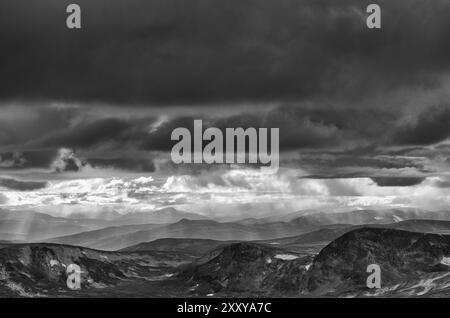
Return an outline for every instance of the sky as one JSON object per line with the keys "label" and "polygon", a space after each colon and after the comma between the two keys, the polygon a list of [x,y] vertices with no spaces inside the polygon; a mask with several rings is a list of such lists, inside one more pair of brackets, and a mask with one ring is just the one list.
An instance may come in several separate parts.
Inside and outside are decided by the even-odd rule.
{"label": "sky", "polygon": [[[124,213],[152,210],[169,206],[214,217],[230,215],[255,216],[309,209],[325,211],[411,206],[430,210],[447,209],[450,192],[450,41],[450,3],[445,0],[424,1],[414,0],[377,1],[381,8],[382,29],[368,29],[366,25],[366,6],[374,1],[336,0],[127,0],[77,0],[82,12],[82,29],[69,31],[65,25],[67,5],[75,1],[55,0],[1,0],[0,8],[0,206],[17,209],[32,209],[59,215],[82,211],[89,215],[108,208]],[[251,165],[232,166],[199,164],[178,166],[170,161],[171,133],[177,127],[192,127],[194,119],[202,119],[205,127],[280,128],[280,169],[276,175],[262,175]]]}

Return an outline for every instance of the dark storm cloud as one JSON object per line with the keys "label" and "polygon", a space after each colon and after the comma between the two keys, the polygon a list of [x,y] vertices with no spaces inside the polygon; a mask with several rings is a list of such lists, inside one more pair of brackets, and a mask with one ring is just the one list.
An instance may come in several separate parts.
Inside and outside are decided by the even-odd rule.
{"label": "dark storm cloud", "polygon": [[[155,170],[151,153],[158,152],[168,153],[176,142],[171,140],[171,134],[175,128],[182,127],[189,129],[193,135],[194,119],[203,119],[203,129],[210,127],[218,127],[224,132],[229,128],[279,128],[280,144],[280,152],[299,151],[301,159],[292,165],[308,170],[312,174],[323,175],[327,174],[346,175],[354,173],[358,176],[371,176],[373,172],[361,174],[363,169],[394,169],[411,168],[424,171],[423,163],[407,156],[431,156],[429,152],[419,147],[409,148],[409,153],[401,149],[383,152],[382,148],[386,133],[399,120],[398,115],[389,111],[352,108],[339,109],[330,105],[322,105],[318,107],[294,105],[279,107],[257,112],[245,112],[238,115],[220,116],[204,115],[171,117],[161,120],[148,116],[130,116],[97,118],[76,112],[63,121],[67,126],[63,128],[58,125],[49,126],[46,130],[32,129],[47,122],[37,117],[35,126],[27,127],[30,140],[17,146],[36,150],[11,151],[0,154],[2,168],[18,169],[34,167],[55,169],[55,162],[61,161],[57,166],[59,171],[79,171],[86,163],[95,168],[110,168],[131,171],[151,172]],[[61,158],[61,149],[67,149],[68,158]],[[282,155],[281,166],[290,165],[289,159],[284,160]],[[71,156],[72,151],[77,151],[77,163]]]}
{"label": "dark storm cloud", "polygon": [[[218,127],[225,133],[226,128],[280,128],[280,151],[310,148],[342,147],[342,143],[350,144],[353,148],[360,143],[376,142],[397,118],[391,112],[380,110],[363,110],[355,108],[340,109],[329,105],[315,105],[318,107],[292,105],[254,112],[243,112],[237,115],[222,116],[205,115],[173,116],[163,120],[147,115],[130,117],[111,112],[111,118],[103,115],[90,115],[91,109],[61,109],[45,107],[35,107],[31,116],[24,116],[8,124],[11,129],[3,131],[4,139],[10,141],[0,145],[11,148],[34,149],[52,149],[51,157],[55,156],[54,152],[61,148],[100,150],[111,149],[157,151],[169,151],[175,143],[171,138],[171,133],[175,128],[184,127],[193,132],[194,119],[203,119],[203,128]],[[21,161],[20,156],[15,159],[14,166],[18,166]],[[15,153],[11,151],[8,158]],[[22,136],[17,139],[18,133]]]}
{"label": "dark storm cloud", "polygon": [[83,122],[70,128],[58,131],[46,136],[39,140],[35,141],[35,144],[46,147],[80,147],[85,148],[93,146],[103,142],[107,142],[111,140],[116,141],[125,138],[125,134],[131,130],[132,124],[128,121],[116,118],[106,118],[87,123]]}
{"label": "dark storm cloud", "polygon": [[[88,165],[95,168],[108,168],[127,171],[140,172],[152,172],[156,170],[152,158],[147,154],[141,154],[140,156],[102,157],[92,157],[79,155],[70,149],[64,148],[56,148],[48,150],[39,150],[19,152],[6,152],[0,153],[0,169],[5,170],[15,170],[35,168],[47,169],[51,169],[55,172],[78,172]],[[15,186],[14,180],[7,183],[0,180],[0,185],[5,186]],[[34,187],[34,184],[29,185]]]}
{"label": "dark storm cloud", "polygon": [[0,178],[0,187],[4,187],[9,189],[21,191],[30,191],[39,189],[44,188],[47,186],[47,182],[33,181],[21,181],[13,179],[5,178]]}
{"label": "dark storm cloud", "polygon": [[152,150],[170,150],[176,141],[170,141],[172,132],[175,128],[182,127],[187,128],[193,136],[193,124],[195,119],[203,119],[203,128],[216,127],[225,132],[227,128],[279,128],[280,150],[285,151],[307,148],[319,148],[340,147],[344,141],[354,142],[353,147],[364,140],[376,141],[397,118],[391,113],[381,110],[362,110],[353,108],[339,109],[330,106],[318,107],[281,106],[268,111],[252,112],[245,112],[240,114],[223,117],[209,117],[201,116],[191,117],[187,116],[174,118],[165,122],[153,131],[146,134],[142,133],[140,136],[145,138],[141,145],[143,149]]}
{"label": "dark storm cloud", "polygon": [[[318,179],[349,178],[359,178],[364,177],[373,178],[375,182],[382,184],[394,183],[400,185],[402,181],[405,182],[420,178],[430,172],[421,159],[413,157],[399,156],[374,148],[367,147],[363,148],[359,148],[349,151],[338,151],[330,152],[325,150],[317,151],[304,151],[300,152],[300,158],[289,161],[285,165],[302,168],[307,174],[306,177]],[[402,180],[396,180],[397,178]]]}
{"label": "dark storm cloud", "polygon": [[193,136],[194,124],[194,119],[201,119],[198,117],[194,117],[185,116],[181,117],[178,117],[164,122],[155,129],[142,136],[144,137],[139,143],[141,148],[146,150],[163,151],[167,151],[171,150],[173,146],[177,141],[171,141],[171,135],[173,130],[179,127],[187,128],[191,132],[191,136]]}
{"label": "dark storm cloud", "polygon": [[[431,168],[422,161],[449,156],[443,151],[424,147],[444,140],[450,136],[450,110],[443,106],[426,108],[432,102],[414,97],[424,89],[439,88],[450,67],[450,2],[443,0],[428,2],[417,0],[378,1],[382,9],[382,30],[368,30],[365,23],[367,1],[353,0],[188,0],[118,0],[76,1],[82,8],[82,30],[68,30],[65,26],[67,0],[1,0],[0,5],[0,108],[0,169],[51,168],[75,172],[86,166],[144,172],[154,171],[153,152],[167,156],[175,142],[170,140],[173,129],[180,127],[192,128],[194,119],[203,119],[204,128],[280,128],[280,152],[296,152],[300,158],[293,165],[314,176],[372,176],[379,185],[408,183],[407,179],[395,180],[403,170],[425,174]],[[396,94],[403,94],[420,105],[397,104]],[[248,105],[258,110],[227,110],[235,105]],[[201,115],[202,107],[211,106],[220,111],[220,115],[213,110]],[[62,148],[67,148],[69,156],[65,159],[60,156]],[[205,170],[210,166],[197,165],[192,171]],[[386,170],[393,173],[394,179],[384,179]],[[171,108],[174,104],[189,105],[183,108]],[[12,107],[4,117],[8,104],[23,108]],[[282,165],[290,160],[281,156]],[[410,112],[425,109],[422,113]]]}
{"label": "dark storm cloud", "polygon": [[353,166],[364,167],[380,168],[385,169],[398,169],[410,167],[411,168],[416,168],[420,169],[422,166],[416,162],[411,158],[401,158],[393,156],[379,156],[373,157],[366,155],[356,156],[345,154],[335,157],[331,160],[324,160],[329,161],[328,164],[335,167],[349,167]]}
{"label": "dark storm cloud", "polygon": [[218,120],[214,125],[220,128],[224,131],[228,127],[238,127],[247,128],[251,127],[260,128],[279,128],[279,145],[281,151],[305,148],[314,148],[339,145],[342,139],[343,132],[332,122],[326,122],[321,119],[317,120],[311,117],[308,112],[302,113],[298,113],[294,108],[278,108],[267,113],[253,114],[247,114],[229,117],[225,119]]}
{"label": "dark storm cloud", "polygon": [[89,158],[86,160],[88,164],[94,167],[111,168],[130,171],[141,172],[151,172],[155,171],[155,167],[151,159],[147,158],[134,158],[123,157],[119,158]]}
{"label": "dark storm cloud", "polygon": [[148,154],[146,156],[138,155],[137,154],[133,157],[129,156],[115,157],[104,157],[98,158],[80,155],[71,149],[65,148],[61,148],[58,152],[58,154],[51,164],[49,168],[53,168],[53,171],[60,173],[61,172],[77,172],[82,171],[85,167],[100,168],[104,168],[136,172],[152,172],[156,170],[152,159]]}
{"label": "dark storm cloud", "polygon": [[303,148],[313,148],[337,145],[339,144],[342,133],[333,123],[325,123],[311,118],[306,114],[296,114],[289,108],[278,108],[268,112],[261,112],[257,114],[244,113],[236,116],[231,116],[224,118],[218,118],[210,117],[202,118],[201,116],[193,117],[180,117],[167,121],[161,125],[154,131],[147,134],[141,145],[143,149],[152,150],[170,150],[177,141],[171,141],[171,134],[174,129],[180,127],[187,128],[194,136],[193,127],[194,119],[202,119],[203,131],[209,127],[217,127],[225,134],[227,128],[253,128],[257,129],[262,128],[279,128],[280,148],[281,151]]}
{"label": "dark storm cloud", "polygon": [[66,108],[52,107],[38,103],[32,108],[17,104],[13,104],[7,109],[3,109],[0,118],[0,146],[22,144],[39,137],[55,131],[65,129],[71,125],[73,119],[80,115],[79,109],[73,108]]}
{"label": "dark storm cloud", "polygon": [[438,85],[439,76],[448,71],[450,48],[447,40],[450,36],[450,4],[444,0],[429,2],[418,0],[378,1],[382,8],[382,30],[370,30],[365,26],[366,6],[371,2],[356,0],[333,1],[329,0],[243,0],[239,1],[217,0],[128,0],[80,0],[76,2],[82,7],[82,30],[68,30],[65,25],[67,0],[2,0],[0,4],[0,37],[2,45],[0,52],[0,99],[84,101],[99,101],[114,104],[191,104],[209,102],[300,100],[320,96],[343,98],[354,100],[381,90],[385,91],[410,85],[431,86]]}
{"label": "dark storm cloud", "polygon": [[308,153],[303,155],[299,162],[300,166],[304,165],[317,167],[318,169],[323,168],[327,169],[342,168],[348,167],[349,168],[356,167],[380,169],[394,169],[413,168],[420,171],[424,169],[420,162],[416,162],[413,158],[401,158],[393,156],[378,156],[362,155],[356,156],[344,153],[338,153],[325,155],[323,154],[312,154]]}
{"label": "dark storm cloud", "polygon": [[450,136],[450,107],[446,106],[435,106],[427,109],[420,114],[413,123],[407,123],[399,127],[394,136],[394,141],[400,144],[417,145],[430,145],[442,141]]}
{"label": "dark storm cloud", "polygon": [[412,186],[417,185],[422,183],[425,179],[424,177],[372,177],[371,179],[379,186],[385,187],[400,186]]}
{"label": "dark storm cloud", "polygon": [[39,168],[48,168],[57,156],[57,150],[49,149],[51,150],[31,150],[19,152],[4,152],[0,153],[0,169],[16,169]]}

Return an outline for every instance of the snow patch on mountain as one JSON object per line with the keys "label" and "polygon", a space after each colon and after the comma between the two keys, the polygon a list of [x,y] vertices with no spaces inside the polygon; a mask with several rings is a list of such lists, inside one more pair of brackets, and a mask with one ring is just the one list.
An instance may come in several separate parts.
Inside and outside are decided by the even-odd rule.
{"label": "snow patch on mountain", "polygon": [[444,265],[450,266],[450,257],[443,257],[441,261],[439,262]]}
{"label": "snow patch on mountain", "polygon": [[275,258],[288,261],[298,259],[298,256],[289,254],[278,254],[274,256]]}

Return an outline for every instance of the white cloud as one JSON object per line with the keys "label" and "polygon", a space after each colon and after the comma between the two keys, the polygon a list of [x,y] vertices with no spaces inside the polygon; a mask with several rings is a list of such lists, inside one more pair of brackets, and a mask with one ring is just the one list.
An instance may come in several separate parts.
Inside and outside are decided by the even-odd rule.
{"label": "white cloud", "polygon": [[150,176],[132,177],[104,177],[67,180],[53,180],[48,182],[48,186],[37,190],[24,192],[6,189],[2,191],[4,199],[0,205],[9,208],[22,208],[26,207],[54,214],[64,215],[75,212],[82,213],[90,213],[106,207],[122,213],[151,210],[170,205],[185,210],[216,217],[237,216],[263,216],[268,214],[285,213],[306,209],[316,209],[324,211],[333,211],[373,207],[410,206],[428,209],[438,209],[448,206],[450,199],[450,188],[437,187],[435,183],[441,179],[429,176],[422,184],[408,187],[380,187],[369,178],[323,179],[312,179],[302,178],[303,171],[291,169],[282,169],[276,174],[266,174],[250,169],[235,169],[204,173],[197,175],[175,175],[167,177]]}

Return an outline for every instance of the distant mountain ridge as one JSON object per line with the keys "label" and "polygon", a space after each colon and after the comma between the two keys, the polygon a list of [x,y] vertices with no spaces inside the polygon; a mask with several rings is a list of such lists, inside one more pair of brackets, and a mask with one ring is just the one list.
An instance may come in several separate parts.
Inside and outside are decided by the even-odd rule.
{"label": "distant mountain ridge", "polygon": [[102,227],[106,225],[106,222],[92,219],[88,220],[70,219],[59,217],[54,217],[46,214],[29,211],[16,211],[0,210],[0,239],[7,240],[32,241],[37,241],[60,235],[76,233]]}
{"label": "distant mountain ridge", "polygon": [[[4,209],[0,209],[0,240],[28,242],[34,242],[47,241],[54,237],[67,236],[120,226],[137,225],[136,231],[151,228],[151,226],[139,227],[139,225],[148,224],[152,221],[156,224],[174,223],[187,218],[197,220],[203,220],[207,218],[197,214],[179,211],[172,208],[168,208],[155,211],[136,213],[132,213],[124,215],[119,214],[113,211],[106,210],[104,213],[96,214],[96,216],[100,216],[104,219],[99,219],[91,217],[87,217],[83,214],[72,214],[67,217],[57,217],[42,213],[31,211],[12,211]],[[71,242],[75,244],[80,244],[83,240],[79,242]]]}
{"label": "distant mountain ridge", "polygon": [[[290,236],[308,232],[316,228],[309,224],[290,222],[280,222],[264,224],[258,224],[248,225],[236,223],[221,223],[210,220],[191,220],[183,219],[178,222],[171,224],[158,225],[140,226],[141,230],[132,231],[138,227],[126,226],[125,231],[122,227],[110,228],[93,232],[80,233],[75,235],[53,238],[49,242],[60,243],[75,245],[83,241],[83,246],[99,249],[108,250],[117,250],[141,243],[151,241],[162,238],[182,238],[187,239],[191,238],[227,241],[233,240],[246,241],[276,238],[282,236]],[[87,241],[83,236],[89,237]]]}
{"label": "distant mountain ridge", "polygon": [[[233,222],[218,222],[194,213],[179,211],[171,207],[160,210],[119,215],[107,210],[107,217],[115,216],[107,220],[54,217],[46,214],[29,211],[16,211],[0,210],[0,240],[19,242],[37,242],[41,241],[82,246],[107,250],[115,250],[164,238],[204,239],[226,241],[249,241],[274,240],[311,233],[288,247],[303,249],[302,243],[316,245],[313,249],[318,248],[357,226],[387,226],[406,230],[436,233],[447,233],[449,227],[443,222],[450,221],[450,213],[446,211],[431,212],[418,209],[359,210],[339,213],[326,213],[309,210],[294,212],[280,217],[282,218],[290,221],[273,221],[279,217],[258,219],[248,218]],[[268,244],[276,245],[281,242],[273,241]],[[424,221],[435,221],[434,223]],[[413,222],[417,218],[421,219]]]}
{"label": "distant mountain ridge", "polygon": [[[391,209],[379,211],[358,211],[330,214],[319,213],[315,214],[305,214],[288,222],[271,222],[267,223],[257,219],[246,219],[235,222],[218,222],[213,220],[203,219],[194,220],[182,219],[177,222],[169,224],[152,224],[144,225],[108,227],[102,230],[84,232],[73,235],[51,238],[50,242],[85,246],[98,249],[111,250],[123,249],[127,247],[164,238],[204,239],[224,241],[245,241],[273,240],[272,245],[278,244],[276,239],[305,234],[311,232],[308,237],[303,238],[303,244],[326,244],[332,240],[358,226],[387,226],[393,228],[402,228],[407,230],[440,233],[450,230],[447,221],[435,220],[440,217],[450,219],[448,212],[429,212],[413,209],[406,210]],[[409,222],[411,217],[427,214],[428,219]],[[438,226],[442,227],[438,232]],[[183,215],[176,213],[177,216]]]}
{"label": "distant mountain ridge", "polygon": [[309,214],[293,219],[293,221],[300,222],[312,222],[323,225],[338,224],[350,224],[354,225],[373,224],[386,224],[404,221],[414,219],[441,220],[450,221],[450,211],[428,211],[420,209],[408,208],[396,208],[392,209],[372,210],[357,210],[348,212],[332,213],[324,213],[322,212]]}
{"label": "distant mountain ridge", "polygon": [[154,211],[142,212],[135,212],[123,215],[119,217],[112,220],[112,225],[120,225],[143,224],[167,224],[174,223],[178,222],[183,219],[196,220],[207,220],[208,218],[199,214],[181,211],[175,209],[175,208],[170,207]]}

